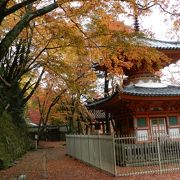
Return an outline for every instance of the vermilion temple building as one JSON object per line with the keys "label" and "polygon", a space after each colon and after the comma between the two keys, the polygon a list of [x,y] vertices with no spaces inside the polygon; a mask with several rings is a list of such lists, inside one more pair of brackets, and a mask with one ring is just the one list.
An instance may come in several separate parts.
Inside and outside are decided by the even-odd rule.
{"label": "vermilion temple building", "polygon": [[[114,127],[113,130],[115,134],[122,135],[128,135],[132,134],[138,137],[145,136],[148,141],[148,137],[154,137],[158,135],[168,134],[169,136],[173,137],[173,134],[180,138],[180,87],[176,86],[168,85],[161,83],[160,79],[157,75],[141,70],[141,73],[137,72],[132,74],[124,74],[128,76],[128,78],[124,83],[122,88],[117,88],[116,92],[110,95],[96,101],[92,102],[87,105],[88,109],[95,115],[96,124],[103,126],[103,133],[111,133],[111,126]],[[145,43],[149,46],[157,49],[165,54],[172,59],[171,63],[173,63],[180,59],[180,42],[169,42],[161,41],[150,39],[145,39]],[[100,65],[96,64],[97,71]]]}

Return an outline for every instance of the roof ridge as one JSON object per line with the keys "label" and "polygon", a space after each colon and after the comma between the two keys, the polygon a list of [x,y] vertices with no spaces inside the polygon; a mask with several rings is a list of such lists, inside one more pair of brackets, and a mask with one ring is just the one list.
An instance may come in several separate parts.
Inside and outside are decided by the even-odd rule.
{"label": "roof ridge", "polygon": [[176,44],[180,44],[180,41],[166,41],[152,38],[144,37],[142,37],[142,39],[146,39],[152,41],[160,42],[165,43]]}

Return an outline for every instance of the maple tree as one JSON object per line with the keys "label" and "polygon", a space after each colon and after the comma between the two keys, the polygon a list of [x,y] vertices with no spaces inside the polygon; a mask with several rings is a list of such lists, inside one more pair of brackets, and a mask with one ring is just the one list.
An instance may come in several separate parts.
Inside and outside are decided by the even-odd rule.
{"label": "maple tree", "polygon": [[131,74],[143,72],[148,72],[153,73],[157,71],[161,68],[163,64],[167,64],[170,60],[170,58],[169,58],[162,53],[159,52],[155,49],[154,49],[140,45],[132,45],[132,43],[129,47],[125,46],[119,46],[119,47],[115,49],[115,51],[108,53],[106,50],[105,56],[106,54],[106,59],[102,62],[100,63],[103,65],[107,68],[108,72],[115,74],[122,74],[124,73],[129,75]]}
{"label": "maple tree", "polygon": [[[144,0],[140,2],[133,0],[126,0],[114,1],[110,0],[102,1],[104,0],[96,1],[76,1],[76,6],[71,5],[74,1],[65,0],[61,1],[49,1],[49,2],[41,0],[42,1],[32,0],[19,1],[7,0],[2,0],[0,3],[0,8],[1,12],[0,19],[0,23],[2,27],[8,22],[10,18],[13,18],[14,22],[11,22],[11,29],[8,31],[2,31],[4,35],[1,37],[0,50],[1,52],[0,59],[2,59],[11,45],[18,35],[22,32],[24,28],[28,26],[31,21],[36,18],[54,10],[55,9],[59,8],[56,14],[61,18],[67,18],[71,19],[71,21],[75,22],[77,27],[82,27],[77,19],[81,20],[83,17],[87,17],[95,13],[99,13],[105,9],[107,13],[110,12],[113,16],[117,16],[117,11],[120,15],[120,13],[127,13],[131,16],[133,12],[136,15],[138,15],[139,11],[146,12],[150,11],[150,8],[154,6],[158,6],[165,12],[175,16],[179,16],[179,13],[177,12],[178,2],[176,7],[172,6],[168,12],[167,8],[169,4],[169,0],[163,0],[159,1],[155,0],[152,1]],[[178,27],[178,18],[176,18],[174,24]],[[14,15],[18,17],[10,17]]]}
{"label": "maple tree", "polygon": [[[79,133],[83,131],[82,126],[90,116],[87,111],[85,107],[81,103],[80,97],[92,92],[93,87],[92,85],[95,80],[95,76],[93,72],[89,69],[89,62],[76,59],[77,60],[68,59],[65,58],[61,65],[62,66],[53,65],[55,66],[46,69],[45,77],[42,79],[43,83],[42,87],[40,86],[38,90],[34,95],[30,102],[34,102],[38,101],[38,103],[33,103],[27,108],[39,108],[39,120],[38,137],[40,137],[43,132],[48,124],[57,123],[57,122],[66,124],[70,127],[70,132],[76,131],[77,128]],[[75,55],[71,57],[75,59]]]}

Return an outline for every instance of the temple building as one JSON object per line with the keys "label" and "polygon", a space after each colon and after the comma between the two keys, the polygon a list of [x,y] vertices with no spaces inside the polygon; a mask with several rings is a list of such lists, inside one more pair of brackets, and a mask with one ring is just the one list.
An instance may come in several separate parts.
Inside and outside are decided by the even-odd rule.
{"label": "temple building", "polygon": [[[149,72],[141,70],[142,71],[130,73],[131,69],[128,73],[128,70],[125,75],[129,76],[124,82],[122,88],[117,88],[114,93],[96,101],[87,104],[88,109],[93,113],[97,124],[99,124],[102,128],[104,133],[108,134],[113,132],[118,135],[136,135],[140,141],[143,135],[143,140],[149,140],[150,136],[152,138],[166,134],[173,138],[173,135],[176,134],[176,138],[179,137],[180,139],[180,87],[176,86],[169,85],[163,84],[158,76]],[[162,52],[173,60],[169,63],[174,63],[178,60],[180,60],[180,42],[169,42],[150,39],[143,39],[144,43],[145,44],[158,50]],[[102,69],[97,63],[95,68],[103,71],[103,67]],[[164,67],[169,64],[166,64]]]}

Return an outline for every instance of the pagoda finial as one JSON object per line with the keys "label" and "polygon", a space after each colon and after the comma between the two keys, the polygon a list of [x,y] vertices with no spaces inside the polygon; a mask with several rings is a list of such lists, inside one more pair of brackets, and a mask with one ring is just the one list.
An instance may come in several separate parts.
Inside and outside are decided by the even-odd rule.
{"label": "pagoda finial", "polygon": [[134,18],[134,30],[135,32],[139,32],[139,24],[138,15],[135,15]]}

